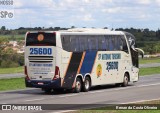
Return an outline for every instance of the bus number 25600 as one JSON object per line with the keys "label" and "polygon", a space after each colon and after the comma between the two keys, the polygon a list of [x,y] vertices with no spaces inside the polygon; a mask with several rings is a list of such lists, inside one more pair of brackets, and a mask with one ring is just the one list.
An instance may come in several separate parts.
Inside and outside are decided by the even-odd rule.
{"label": "bus number 25600", "polygon": [[30,55],[51,55],[52,53],[52,49],[50,48],[30,48]]}

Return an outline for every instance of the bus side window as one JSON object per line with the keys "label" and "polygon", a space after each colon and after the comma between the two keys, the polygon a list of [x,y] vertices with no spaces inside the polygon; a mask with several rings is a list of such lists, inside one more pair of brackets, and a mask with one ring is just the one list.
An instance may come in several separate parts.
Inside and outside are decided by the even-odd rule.
{"label": "bus side window", "polygon": [[115,43],[114,50],[117,51],[115,50],[120,50],[119,47],[119,45],[118,36],[114,36],[116,37],[113,39],[115,39]]}
{"label": "bus side window", "polygon": [[61,38],[62,40],[62,46],[64,50],[69,51],[70,51],[70,36],[63,36],[63,34]]}
{"label": "bus side window", "polygon": [[123,48],[122,41],[120,36],[116,35],[118,36],[115,36],[115,45],[114,50],[121,50],[122,52]]}
{"label": "bus side window", "polygon": [[109,50],[112,51],[114,50],[114,44],[115,46],[114,41],[114,40],[113,36],[109,36]]}
{"label": "bus side window", "polygon": [[105,35],[105,41],[106,49],[108,52],[109,48],[109,36],[107,35]]}
{"label": "bus side window", "polygon": [[98,41],[96,37],[98,36],[89,36],[88,39],[88,46],[89,48],[87,49],[92,50],[98,50]]}
{"label": "bus side window", "polygon": [[106,45],[105,38],[104,36],[99,36],[98,39],[98,47],[99,45],[98,50],[103,51],[107,50],[106,49]]}
{"label": "bus side window", "polygon": [[70,36],[70,48],[72,52],[79,52],[79,38],[78,37],[73,35],[74,36]]}
{"label": "bus side window", "polygon": [[80,51],[82,52],[88,50],[87,36],[81,35],[80,37],[79,35],[79,39]]}
{"label": "bus side window", "polygon": [[121,36],[118,36],[117,39],[118,46],[118,50],[123,51],[123,43],[121,39]]}
{"label": "bus side window", "polygon": [[128,53],[128,49],[126,41],[123,35],[121,38],[123,45],[123,52],[124,50],[127,54]]}

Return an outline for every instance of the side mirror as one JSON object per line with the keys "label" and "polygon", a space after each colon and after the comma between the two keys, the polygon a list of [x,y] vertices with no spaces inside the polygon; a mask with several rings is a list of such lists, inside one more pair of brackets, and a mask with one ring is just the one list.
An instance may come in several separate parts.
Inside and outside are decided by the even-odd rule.
{"label": "side mirror", "polygon": [[135,48],[135,49],[138,53],[142,55],[142,58],[144,58],[144,51],[143,50],[139,48]]}
{"label": "side mirror", "polygon": [[144,58],[144,54],[142,54],[142,60]]}

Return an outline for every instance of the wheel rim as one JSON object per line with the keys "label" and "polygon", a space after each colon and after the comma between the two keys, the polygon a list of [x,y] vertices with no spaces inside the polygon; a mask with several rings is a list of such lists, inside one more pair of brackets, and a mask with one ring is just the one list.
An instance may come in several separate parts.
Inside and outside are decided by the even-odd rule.
{"label": "wheel rim", "polygon": [[88,89],[89,87],[89,81],[87,79],[85,82],[85,88]]}
{"label": "wheel rim", "polygon": [[81,86],[81,84],[79,80],[78,82],[77,80],[76,85],[77,90],[80,90]]}
{"label": "wheel rim", "polygon": [[128,78],[129,77],[125,76],[125,83],[127,86],[128,82]]}

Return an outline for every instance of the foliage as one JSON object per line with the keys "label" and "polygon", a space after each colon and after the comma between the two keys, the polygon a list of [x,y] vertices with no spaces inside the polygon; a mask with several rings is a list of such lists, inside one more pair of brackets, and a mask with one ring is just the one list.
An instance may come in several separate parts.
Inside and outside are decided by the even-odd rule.
{"label": "foliage", "polygon": [[5,38],[4,38],[0,38],[0,65],[3,59],[4,51],[4,49],[8,46],[6,45],[7,41]]}
{"label": "foliage", "polygon": [[19,65],[19,64],[10,60],[3,60],[1,63],[1,68],[5,68],[14,67],[18,67]]}
{"label": "foliage", "polygon": [[5,25],[4,27],[3,25],[1,28],[2,31],[5,31],[6,29]]}
{"label": "foliage", "polygon": [[8,42],[9,41],[4,38],[0,38],[0,67],[3,68],[14,67],[23,66],[24,64],[24,56],[23,54],[19,54],[10,47],[9,48]]}
{"label": "foliage", "polygon": [[[24,55],[23,54],[19,54],[15,52],[13,52],[13,50],[6,50],[6,54],[5,52],[2,56],[1,54],[2,57],[0,63],[0,67],[3,68],[7,68],[14,67],[23,66],[24,64]],[[10,51],[10,53],[8,52]]]}

